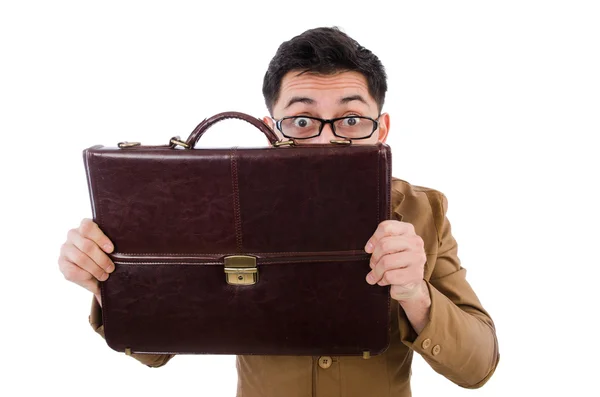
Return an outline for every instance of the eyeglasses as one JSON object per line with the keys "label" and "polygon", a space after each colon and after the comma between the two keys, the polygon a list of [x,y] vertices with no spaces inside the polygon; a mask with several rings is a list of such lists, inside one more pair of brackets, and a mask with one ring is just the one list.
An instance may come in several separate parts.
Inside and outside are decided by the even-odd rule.
{"label": "eyeglasses", "polygon": [[330,124],[334,135],[341,138],[351,139],[356,140],[369,138],[378,129],[378,121],[369,117],[355,116],[350,116],[331,119],[323,119],[306,116],[292,116],[286,117],[279,120],[275,120],[277,128],[285,137],[296,139],[307,139],[314,138],[320,135],[325,125]]}

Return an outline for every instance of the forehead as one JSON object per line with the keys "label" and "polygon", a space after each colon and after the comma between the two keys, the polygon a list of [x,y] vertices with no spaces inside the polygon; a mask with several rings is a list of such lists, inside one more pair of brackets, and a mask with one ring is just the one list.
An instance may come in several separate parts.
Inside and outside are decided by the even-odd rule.
{"label": "forehead", "polygon": [[367,100],[371,100],[374,104],[374,100],[369,94],[367,81],[364,75],[358,72],[352,71],[339,72],[334,74],[327,75],[310,73],[299,74],[299,71],[290,71],[282,79],[279,98],[279,103],[284,103],[289,98],[297,96],[305,96],[313,99],[317,101],[329,99],[335,100],[344,96],[360,95]]}

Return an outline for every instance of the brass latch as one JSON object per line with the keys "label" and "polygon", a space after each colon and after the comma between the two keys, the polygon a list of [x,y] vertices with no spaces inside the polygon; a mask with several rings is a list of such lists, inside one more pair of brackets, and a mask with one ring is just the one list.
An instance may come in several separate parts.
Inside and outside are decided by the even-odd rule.
{"label": "brass latch", "polygon": [[231,285],[254,285],[258,280],[258,270],[256,266],[256,258],[251,256],[237,255],[224,257],[225,263],[225,267],[224,269],[227,283]]}
{"label": "brass latch", "polygon": [[123,141],[125,142],[120,142],[118,143],[118,147],[122,149],[125,148],[139,146],[142,144],[139,142],[131,142]]}
{"label": "brass latch", "polygon": [[344,145],[351,145],[352,143],[352,141],[348,139],[334,139],[329,142],[333,144]]}

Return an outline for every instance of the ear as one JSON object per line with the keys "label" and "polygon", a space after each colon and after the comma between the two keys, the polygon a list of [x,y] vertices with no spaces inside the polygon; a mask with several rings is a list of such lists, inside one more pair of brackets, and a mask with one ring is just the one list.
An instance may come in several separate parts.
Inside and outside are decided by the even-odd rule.
{"label": "ear", "polygon": [[385,143],[386,140],[389,132],[390,126],[390,117],[388,113],[382,113],[379,119],[379,132],[378,141],[384,143]]}
{"label": "ear", "polygon": [[264,116],[266,117],[263,117],[262,121],[269,126],[271,130],[273,130],[280,140],[283,140],[283,135],[278,131],[272,118],[268,116]]}
{"label": "ear", "polygon": [[274,123],[272,118],[268,116],[264,116],[266,117],[263,117],[262,121],[266,124],[273,130],[275,130],[275,128]]}

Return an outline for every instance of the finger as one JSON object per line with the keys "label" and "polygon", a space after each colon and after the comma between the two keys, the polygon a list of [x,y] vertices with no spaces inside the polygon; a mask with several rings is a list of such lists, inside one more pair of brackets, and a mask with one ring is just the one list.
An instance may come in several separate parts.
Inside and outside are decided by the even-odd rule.
{"label": "finger", "polygon": [[382,258],[382,257],[386,255],[405,251],[409,250],[411,246],[411,242],[407,238],[403,236],[386,236],[379,240],[374,249],[370,259],[370,265],[372,270]]}
{"label": "finger", "polygon": [[104,281],[108,278],[108,274],[95,262],[86,254],[78,249],[75,245],[69,244],[64,248],[64,254],[65,258],[80,268],[86,271],[100,281]]}
{"label": "finger", "polygon": [[85,288],[91,292],[97,295],[100,291],[99,282],[88,272],[82,269],[69,260],[62,256],[59,259],[59,267],[65,278],[66,279]]}
{"label": "finger", "polygon": [[366,253],[371,253],[376,246],[379,240],[386,236],[409,234],[415,234],[414,226],[410,223],[393,220],[387,220],[380,223],[374,233],[371,237],[366,244],[365,249]]}
{"label": "finger", "polygon": [[111,253],[114,248],[114,246],[111,241],[102,231],[97,224],[88,218],[84,218],[81,223],[79,227],[79,231],[82,236],[89,239],[93,241],[107,253]]}
{"label": "finger", "polygon": [[80,285],[95,295],[100,295],[100,285],[98,281],[94,279],[90,279],[78,284]]}
{"label": "finger", "polygon": [[97,292],[99,293],[95,293],[95,296],[97,300],[100,307],[102,307],[102,300],[100,291]]}
{"label": "finger", "polygon": [[421,277],[419,278],[418,272],[415,272],[413,268],[409,266],[404,267],[396,269],[389,270],[384,273],[380,279],[377,284],[381,286],[392,285],[411,285],[415,284],[423,278]]}
{"label": "finger", "polygon": [[410,266],[410,255],[406,255],[405,253],[396,253],[392,254],[386,255],[380,259],[380,260],[373,269],[367,276],[367,281],[371,284],[379,283],[386,273],[393,270],[404,269]]}
{"label": "finger", "polygon": [[75,229],[68,232],[68,241],[84,253],[106,272],[109,273],[113,271],[115,267],[113,263],[106,253],[99,248],[96,242],[83,236]]}
{"label": "finger", "polygon": [[377,283],[377,284],[381,286],[394,285],[402,285],[406,283],[406,276],[408,272],[406,268],[399,269],[393,269],[385,272]]}
{"label": "finger", "polygon": [[72,262],[68,258],[61,256],[58,261],[60,270],[64,277],[69,281],[76,283],[94,278],[88,271],[84,270]]}

